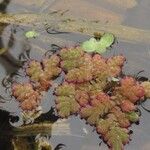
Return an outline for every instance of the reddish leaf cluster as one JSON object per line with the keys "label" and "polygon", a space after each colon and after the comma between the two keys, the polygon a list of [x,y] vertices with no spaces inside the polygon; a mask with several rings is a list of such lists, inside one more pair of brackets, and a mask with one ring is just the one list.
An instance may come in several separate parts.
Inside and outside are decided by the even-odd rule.
{"label": "reddish leaf cluster", "polygon": [[56,55],[54,55],[49,58],[44,58],[42,62],[39,62],[34,60],[30,62],[29,63],[28,67],[26,69],[27,75],[29,75],[32,81],[33,80],[35,82],[37,87],[36,88],[41,91],[45,91],[48,90],[54,77],[58,76],[60,74],[61,70],[59,67],[60,58]]}
{"label": "reddish leaf cluster", "polygon": [[31,81],[33,81],[33,83],[27,83],[19,84],[16,83],[12,85],[12,93],[13,95],[20,104],[20,108],[21,107],[23,111],[31,111],[37,108],[40,104],[42,94],[40,93],[43,91],[47,91],[51,85],[53,79],[59,75],[61,71],[61,68],[59,67],[60,59],[57,55],[54,55],[49,58],[44,58],[41,62],[34,60],[29,61],[27,66],[26,68],[26,72],[28,76],[29,76]]}
{"label": "reddish leaf cluster", "polygon": [[103,136],[104,141],[106,141],[109,146],[112,150],[119,150],[123,149],[123,145],[124,145],[129,142],[129,133],[128,129],[124,128],[121,128],[119,125],[114,119],[112,115],[109,115],[108,118],[104,119],[101,119],[98,123],[97,128],[97,132]]}
{"label": "reddish leaf cluster", "polygon": [[117,103],[121,107],[122,111],[127,112],[128,112],[132,111],[136,109],[135,103],[140,100],[141,100],[142,96],[143,98],[145,94],[145,91],[143,87],[132,77],[129,77],[127,76],[122,79],[121,78],[120,85],[121,86],[116,87],[113,93],[112,99]]}
{"label": "reddish leaf cluster", "polygon": [[101,56],[97,54],[93,56],[89,55],[91,54],[84,53],[82,49],[78,47],[70,49],[62,49],[60,53],[61,60],[61,66],[66,73],[66,81],[76,83],[83,83],[83,82],[92,80],[94,78],[99,78],[102,80],[106,80],[107,77],[113,77],[118,76],[121,72],[121,67],[122,67],[125,60],[126,59],[122,56],[115,56],[111,58],[107,59],[106,59]]}
{"label": "reddish leaf cluster", "polygon": [[114,150],[119,150],[123,149],[123,145],[129,142],[129,131],[128,127],[139,120],[139,115],[136,111],[137,107],[137,102],[143,99],[143,97],[150,97],[150,82],[148,81],[141,83],[137,82],[133,77],[125,76],[123,79],[121,75],[123,65],[125,61],[125,59],[122,55],[111,57],[107,59],[97,54],[89,54],[85,52],[79,47],[72,48],[65,48],[61,50],[57,55],[53,55],[49,58],[45,58],[40,62],[33,60],[29,62],[26,71],[27,74],[33,82],[29,83],[21,84],[13,84],[12,89],[13,96],[20,102],[20,105],[23,110],[31,110],[36,108],[39,104],[41,97],[41,91],[47,91],[51,85],[54,78],[58,76],[63,70],[65,74],[63,83],[55,89],[56,103],[56,107],[58,115],[62,118],[66,118],[73,114],[78,114],[90,124],[96,127],[98,134],[101,134],[104,141],[106,141],[109,147]]}
{"label": "reddish leaf cluster", "polygon": [[32,110],[36,108],[39,104],[40,100],[40,96],[38,92],[34,90],[32,85],[30,83],[20,84],[14,83],[12,86],[12,93],[13,95],[17,100],[18,101],[20,102],[20,106],[22,109],[23,110]]}
{"label": "reddish leaf cluster", "polygon": [[81,108],[80,113],[81,117],[87,120],[88,123],[92,125],[96,125],[100,119],[101,118],[105,116],[113,107],[114,105],[112,101],[111,102],[109,96],[108,96],[104,93],[100,92],[102,93],[97,94],[99,95],[93,95],[96,97],[92,97],[94,98],[90,101],[91,104]]}
{"label": "reddish leaf cluster", "polygon": [[[149,86],[143,84],[143,86],[138,83],[134,78],[126,76],[119,81],[113,81],[109,79],[119,77],[122,71],[122,67],[125,61],[124,57],[120,55],[116,56],[106,59],[100,55],[95,54],[91,55],[83,52],[80,48],[76,47],[74,48],[67,49],[62,49],[59,54],[61,58],[61,66],[62,70],[66,73],[64,82],[61,86],[56,89],[56,96],[57,94],[56,102],[56,106],[58,113],[59,117],[67,117],[72,114],[78,112],[80,116],[86,120],[90,125],[93,125],[97,128],[97,132],[102,135],[102,137],[113,150],[121,150],[123,147],[123,145],[129,142],[129,132],[128,127],[133,123],[139,121],[139,115],[136,111],[136,102],[140,100],[144,97],[145,93],[144,86],[147,90]],[[76,112],[71,112],[71,100],[77,107]],[[60,89],[65,91],[58,92]],[[67,91],[67,95],[61,93],[66,93]],[[67,89],[64,87],[67,86]]]}

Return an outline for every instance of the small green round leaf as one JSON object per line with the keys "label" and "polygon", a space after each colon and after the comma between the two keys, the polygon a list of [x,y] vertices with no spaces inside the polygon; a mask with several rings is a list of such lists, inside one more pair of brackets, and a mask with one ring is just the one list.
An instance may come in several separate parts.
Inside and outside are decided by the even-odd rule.
{"label": "small green round leaf", "polygon": [[97,47],[95,51],[100,54],[107,52],[106,51],[106,47],[102,45],[97,44]]}
{"label": "small green round leaf", "polygon": [[98,41],[98,45],[100,45],[106,48],[110,47],[113,43],[115,39],[114,35],[110,33],[105,33],[101,38],[99,42]]}
{"label": "small green round leaf", "polygon": [[84,43],[80,46],[82,47],[84,51],[88,52],[92,52],[96,50],[97,48],[97,42],[95,38],[92,38],[87,41],[83,42]]}
{"label": "small green round leaf", "polygon": [[26,38],[35,38],[35,37],[39,36],[39,32],[38,34],[37,32],[33,30],[31,31],[27,31],[25,34]]}

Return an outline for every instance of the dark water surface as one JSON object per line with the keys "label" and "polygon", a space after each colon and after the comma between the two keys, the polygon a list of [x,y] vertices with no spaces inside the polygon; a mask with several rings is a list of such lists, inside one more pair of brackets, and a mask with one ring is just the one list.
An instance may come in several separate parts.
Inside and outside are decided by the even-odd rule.
{"label": "dark water surface", "polygon": [[[56,44],[60,46],[70,46],[86,40],[88,37],[83,35],[70,33],[71,34],[51,35],[46,32],[44,28],[38,29],[37,30],[40,34],[38,38],[32,39],[26,39],[24,35],[25,31],[31,30],[33,29],[27,27],[14,25],[4,24],[0,24],[0,47],[3,48],[4,47],[8,49],[8,53],[3,56],[0,56],[0,83],[5,76],[15,71],[19,70],[19,55],[26,50],[30,50],[31,58],[35,59],[40,60],[46,51],[51,49],[51,44]],[[99,139],[93,128],[85,124],[85,122],[77,117],[72,117],[68,119],[70,130],[70,136],[62,132],[55,133],[51,138],[51,142],[55,148],[56,144],[62,143],[66,145],[65,150],[108,150],[107,146],[102,142],[99,148],[99,143],[101,143],[101,139]],[[127,64],[125,64],[124,71],[126,74],[133,75],[144,69],[144,71],[141,75],[150,78],[150,45],[146,45],[142,43],[128,43],[122,42],[118,39],[118,43],[114,45],[112,50],[107,52],[105,55],[108,56],[114,55],[121,54],[125,55],[127,59]],[[122,9],[122,6],[117,7],[116,5],[110,4],[101,0],[86,0],[88,1],[82,0],[82,5],[85,2],[86,6],[89,6],[89,10],[94,9],[95,4],[101,10],[102,6],[106,10],[112,11],[118,14],[122,17],[121,21],[115,21],[121,24],[150,30],[150,13],[149,9],[150,5],[150,0],[137,0],[137,4],[134,8],[128,9]],[[59,3],[59,1],[55,0],[32,0],[34,1],[26,0],[27,1],[21,0],[0,0],[0,13],[25,13],[36,12],[34,13],[45,12],[47,13],[51,10],[56,10]],[[125,146],[125,150],[150,150],[150,114],[141,108],[142,114],[140,121],[140,125],[132,125],[133,132],[130,143],[129,145]],[[0,104],[0,107],[4,108],[12,113],[16,111],[20,111],[16,102],[12,100],[4,104]],[[46,95],[43,105],[45,112],[49,111],[49,110],[54,103],[52,101],[52,96],[50,100],[49,95]],[[0,95],[5,97],[8,95],[5,91],[4,87],[0,84]],[[8,120],[6,112],[6,117],[1,117],[0,120],[3,125],[0,130],[3,130],[4,122]],[[73,9],[74,7],[72,4],[72,12],[78,11],[78,8]],[[0,144],[1,146],[4,142],[1,138]],[[82,15],[89,16],[84,11]],[[74,16],[79,15],[77,13],[73,14]],[[79,3],[79,0],[75,3]],[[97,18],[99,17],[97,14]]]}

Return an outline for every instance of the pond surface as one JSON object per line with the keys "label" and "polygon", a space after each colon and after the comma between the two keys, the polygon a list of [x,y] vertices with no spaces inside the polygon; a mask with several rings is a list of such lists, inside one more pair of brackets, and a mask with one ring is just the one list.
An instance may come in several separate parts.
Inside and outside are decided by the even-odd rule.
{"label": "pond surface", "polygon": [[[117,25],[119,24],[132,27],[150,30],[150,13],[149,9],[150,5],[150,0],[141,0],[133,1],[135,0],[128,1],[114,0],[67,0],[31,0],[0,0],[0,12],[8,14],[15,13],[21,14],[22,13],[48,13],[51,11],[61,10],[67,12],[63,15],[74,16],[80,18],[85,18],[91,20],[100,20],[104,22],[110,22]],[[90,37],[85,35],[76,33],[62,34],[48,34],[43,26],[39,27],[31,28],[26,26],[22,26],[9,24],[4,24],[0,23],[0,47],[8,49],[8,52],[2,56],[0,56],[0,83],[5,76],[18,70],[19,70],[19,55],[25,51],[30,49],[30,58],[40,60],[46,51],[51,49],[51,44],[56,44],[60,46],[66,46],[68,47],[79,43],[89,38]],[[66,121],[69,125],[70,132],[69,134],[61,132],[54,132],[50,140],[54,148],[57,144],[62,143],[66,145],[65,150],[106,150],[108,149],[106,145],[101,140],[93,129],[93,128],[85,124],[85,122],[77,117],[71,117]],[[114,45],[112,50],[107,52],[105,55],[108,56],[119,54],[123,54],[127,59],[127,63],[124,68],[124,71],[126,74],[133,75],[144,69],[144,71],[141,75],[150,78],[150,45],[142,43],[130,43],[124,42],[118,38],[118,42]],[[140,119],[140,125],[132,125],[133,132],[131,139],[130,144],[125,146],[125,150],[150,150],[150,114],[141,108],[142,115]],[[14,101],[10,101],[0,105],[2,108],[12,113],[18,111],[19,113],[18,104]],[[48,98],[52,95],[47,95],[43,104],[44,112],[48,112],[49,110],[54,104],[50,98]],[[24,35],[25,32],[30,30],[35,30],[39,33],[38,37],[31,39],[27,39]],[[1,121],[2,125],[0,130],[3,130],[3,127],[8,120],[6,113],[6,118],[1,111]],[[10,150],[6,147],[7,143],[0,137],[0,149]],[[0,84],[0,95],[5,97],[9,95],[6,92],[4,87]]]}

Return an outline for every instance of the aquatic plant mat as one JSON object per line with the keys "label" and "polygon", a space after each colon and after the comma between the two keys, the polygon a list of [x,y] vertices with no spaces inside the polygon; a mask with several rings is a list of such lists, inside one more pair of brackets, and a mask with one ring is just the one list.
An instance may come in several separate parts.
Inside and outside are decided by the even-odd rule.
{"label": "aquatic plant mat", "polygon": [[[56,124],[59,119],[66,119],[72,116],[78,116],[95,129],[100,137],[108,146],[111,150],[119,150],[123,149],[125,144],[129,143],[131,139],[131,133],[130,126],[133,124],[137,124],[140,120],[140,116],[139,105],[143,104],[150,95],[150,83],[148,79],[143,77],[127,75],[123,73],[122,69],[127,59],[122,55],[118,55],[106,58],[98,53],[102,51],[92,51],[84,49],[80,45],[67,48],[58,47],[55,45],[57,49],[55,52],[49,51],[45,53],[41,60],[35,60],[30,58],[28,54],[24,58],[26,60],[18,72],[4,79],[3,84],[10,93],[13,100],[17,102],[20,112],[19,116],[23,123],[19,125],[10,121],[11,125],[17,127],[11,127],[9,134],[14,137],[12,140],[13,149],[19,150],[17,148],[27,146],[23,150],[32,149],[39,150],[43,148],[52,149],[52,145],[48,141],[45,135],[51,135],[51,129]],[[44,101],[45,94],[51,91],[49,97],[50,103],[53,103],[51,110],[47,113],[43,113],[42,106],[42,101]],[[36,139],[32,139],[34,144],[32,146],[27,144],[30,136],[37,136]],[[103,40],[107,48],[113,43],[112,39],[107,41]],[[66,145],[60,144],[55,149],[63,148]],[[2,132],[3,135],[8,133]]]}

